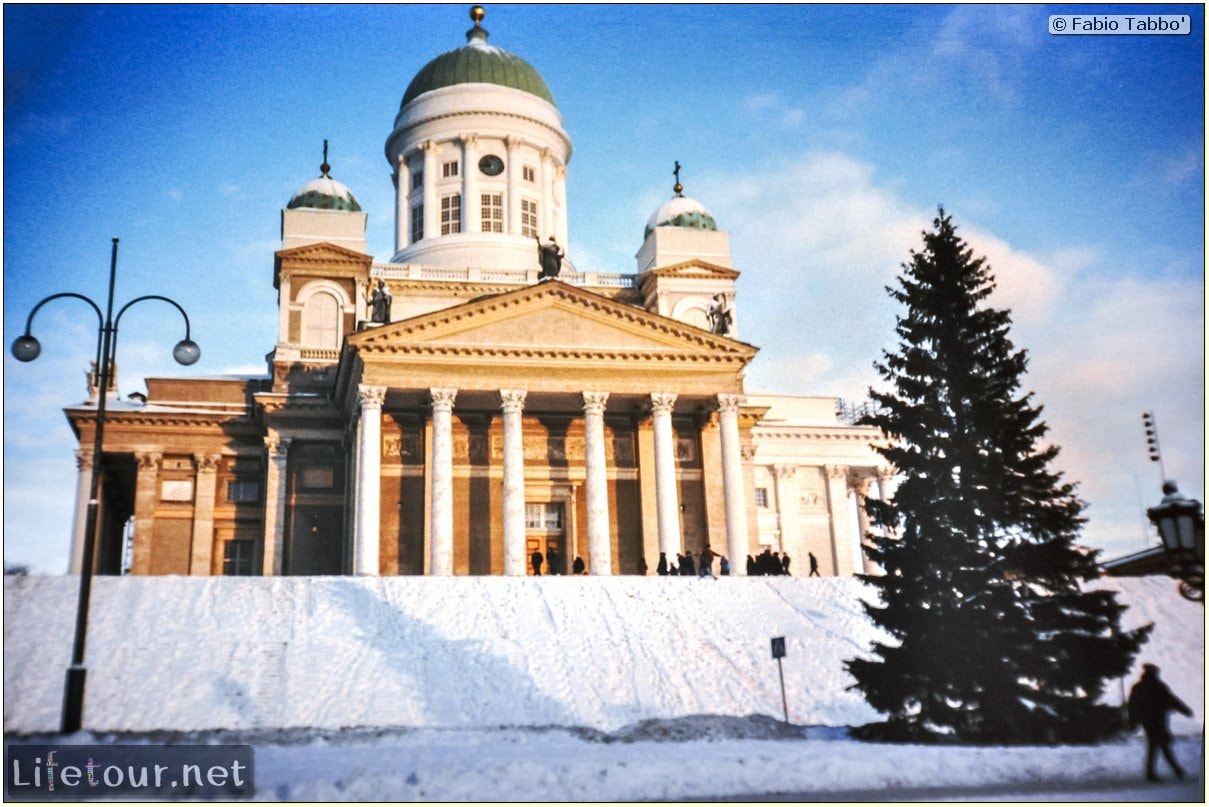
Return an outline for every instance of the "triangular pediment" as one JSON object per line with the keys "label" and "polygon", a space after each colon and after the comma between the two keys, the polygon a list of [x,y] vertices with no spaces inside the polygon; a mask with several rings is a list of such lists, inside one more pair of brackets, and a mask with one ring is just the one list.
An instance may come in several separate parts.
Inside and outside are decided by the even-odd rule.
{"label": "triangular pediment", "polygon": [[597,355],[615,358],[627,356],[706,356],[748,359],[756,353],[755,347],[556,281],[546,282],[349,335],[348,345],[362,354],[410,352],[415,350],[460,353],[468,350],[485,354],[565,355],[583,358]]}
{"label": "triangular pediment", "polygon": [[275,255],[274,276],[274,288],[280,288],[282,271],[307,273],[316,270],[331,274],[367,273],[373,261],[372,256],[325,242],[319,242],[277,251]]}
{"label": "triangular pediment", "polygon": [[670,265],[651,270],[645,274],[662,278],[710,278],[734,280],[741,274],[736,270],[696,259],[684,262]]}

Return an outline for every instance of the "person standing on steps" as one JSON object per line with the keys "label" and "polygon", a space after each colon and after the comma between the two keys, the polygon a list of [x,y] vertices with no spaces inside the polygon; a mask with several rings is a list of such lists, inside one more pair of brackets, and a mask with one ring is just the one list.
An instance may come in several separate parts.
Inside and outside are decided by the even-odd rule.
{"label": "person standing on steps", "polygon": [[1159,668],[1153,664],[1147,663],[1142,666],[1143,671],[1139,680],[1131,689],[1128,701],[1129,727],[1134,730],[1140,723],[1147,738],[1146,765],[1146,779],[1153,782],[1160,781],[1156,771],[1156,757],[1160,751],[1179,780],[1184,778],[1184,771],[1177,761],[1171,747],[1172,736],[1168,724],[1168,714],[1172,711],[1177,711],[1187,716],[1192,716],[1192,710],[1172,693],[1165,683],[1159,679]]}

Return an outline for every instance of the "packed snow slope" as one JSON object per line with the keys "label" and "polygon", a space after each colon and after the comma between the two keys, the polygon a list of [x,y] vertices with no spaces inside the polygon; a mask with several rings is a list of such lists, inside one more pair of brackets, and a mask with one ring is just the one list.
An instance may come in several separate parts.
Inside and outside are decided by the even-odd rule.
{"label": "packed snow slope", "polygon": [[[879,634],[864,614],[860,600],[873,595],[854,579],[822,578],[499,577],[277,578],[102,577],[94,579],[86,658],[85,728],[97,731],[386,727],[477,728],[508,726],[585,726],[609,732],[647,719],[706,715],[783,715],[777,664],[770,656],[770,637],[785,636],[784,681],[792,724],[845,727],[878,718],[856,692],[842,662],[866,651]],[[6,577],[4,604],[4,731],[47,732],[57,729],[75,616],[77,577]],[[1169,578],[1106,580],[1130,607],[1122,620],[1125,628],[1155,622],[1155,630],[1136,662],[1153,662],[1197,716],[1173,721],[1177,733],[1199,733],[1203,714],[1204,610],[1180,598]],[[1113,685],[1108,702],[1120,703],[1122,688]]]}

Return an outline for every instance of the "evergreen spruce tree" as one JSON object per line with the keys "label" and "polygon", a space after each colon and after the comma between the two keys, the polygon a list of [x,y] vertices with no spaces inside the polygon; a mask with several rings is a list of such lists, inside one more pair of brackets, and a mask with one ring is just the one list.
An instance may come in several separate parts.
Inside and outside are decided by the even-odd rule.
{"label": "evergreen spruce tree", "polygon": [[861,577],[879,593],[880,603],[864,602],[868,614],[894,641],[874,643],[870,656],[848,660],[845,665],[869,704],[888,718],[853,730],[857,737],[882,740],[1017,743],[1094,741],[1119,728],[1120,709],[1099,702],[1108,680],[1125,674],[1151,627],[1122,632],[1118,619],[1125,609],[1110,591],[1087,590],[1080,584],[1098,575],[1093,551],[1077,545],[1084,505],[1051,465],[1059,449],[1038,444],[1048,430],[1030,393],[1019,393],[1028,358],[1009,341],[1010,312],[987,306],[995,281],[983,258],[975,258],[942,208],[919,253],[913,252],[890,295],[907,309],[897,320],[898,348],[874,365],[891,390],[872,393],[877,413],[864,419],[890,437],[890,446],[879,451],[899,472],[900,484],[891,500],[866,504],[872,523],[883,529],[866,537],[866,551],[885,573]]}

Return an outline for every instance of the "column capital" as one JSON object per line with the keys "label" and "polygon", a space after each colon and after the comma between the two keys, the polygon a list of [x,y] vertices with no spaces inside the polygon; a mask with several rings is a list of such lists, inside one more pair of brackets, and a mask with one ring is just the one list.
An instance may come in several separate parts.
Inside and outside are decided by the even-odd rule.
{"label": "column capital", "polygon": [[523,139],[514,135],[509,135],[504,138],[504,140],[506,147],[509,151],[513,151],[524,143]]}
{"label": "column capital", "polygon": [[517,413],[522,412],[527,394],[527,390],[508,389],[499,391],[499,395],[501,403],[501,407],[504,413]]}
{"label": "column capital", "polygon": [[740,454],[743,460],[748,461],[753,460],[756,452],[755,446],[750,445],[742,445],[740,448]]}
{"label": "column capital", "polygon": [[139,471],[144,471],[155,470],[158,466],[158,464],[162,457],[162,453],[154,451],[136,451],[134,454]]}
{"label": "column capital", "polygon": [[846,483],[849,475],[849,466],[841,465],[824,465],[827,476],[833,480],[844,480]]}
{"label": "column capital", "polygon": [[196,470],[200,472],[215,472],[221,460],[221,454],[210,454],[198,452],[193,454]]}
{"label": "column capital", "polygon": [[463,146],[464,147],[472,147],[478,142],[478,135],[474,134],[459,134],[458,139]]}
{"label": "column capital", "polygon": [[593,414],[603,414],[609,396],[609,392],[593,391],[583,391],[582,396],[584,413]]}
{"label": "column capital", "polygon": [[861,497],[866,496],[873,480],[871,477],[858,472],[853,472],[848,475],[848,486]]}
{"label": "column capital", "polygon": [[783,464],[776,464],[771,466],[771,470],[775,478],[780,479],[785,479],[792,478],[795,474],[797,469],[797,465]]}
{"label": "column capital", "polygon": [[723,413],[737,413],[744,400],[744,396],[737,394],[718,394],[717,398],[719,411]]}
{"label": "column capital", "polygon": [[91,469],[93,464],[93,451],[90,449],[80,449],[75,452],[77,467],[79,471],[86,471]]}
{"label": "column capital", "polygon": [[439,149],[439,144],[438,144],[431,140],[427,140],[419,144],[418,148],[427,156],[436,154]]}
{"label": "column capital", "polygon": [[453,407],[458,390],[455,388],[430,388],[430,393],[431,405],[434,412],[438,411],[451,412]]}
{"label": "column capital", "polygon": [[359,408],[363,411],[370,409],[381,409],[384,403],[387,387],[383,386],[358,384],[358,400]]}
{"label": "column capital", "polygon": [[673,409],[675,401],[678,397],[676,393],[659,392],[657,393],[651,393],[650,397],[653,413],[661,415],[670,415]]}
{"label": "column capital", "polygon": [[276,434],[265,436],[264,440],[265,446],[271,460],[278,461],[284,461],[287,457],[289,448],[292,438],[288,437],[284,437]]}

